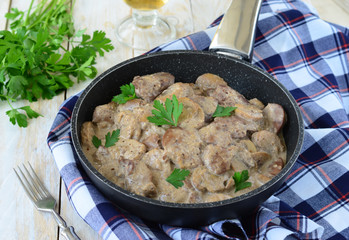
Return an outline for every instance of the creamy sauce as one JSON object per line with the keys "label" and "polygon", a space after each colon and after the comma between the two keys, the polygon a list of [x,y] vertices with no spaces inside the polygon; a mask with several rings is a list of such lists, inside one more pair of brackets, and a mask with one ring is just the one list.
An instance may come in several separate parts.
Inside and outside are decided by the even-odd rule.
{"label": "creamy sauce", "polygon": [[[282,128],[285,122],[286,115],[282,107],[276,103],[264,104],[257,99],[248,100],[226,84],[224,80],[216,75],[206,74],[199,76],[195,84],[179,83],[174,83],[174,77],[168,73],[157,73],[155,74],[135,77],[134,82],[138,98],[123,104],[117,104],[113,102],[99,106],[95,109],[92,121],[83,123],[81,134],[83,151],[88,159],[101,174],[121,187],[134,193],[151,198],[169,202],[188,203],[209,202],[222,200],[238,196],[257,188],[264,184],[280,172],[285,163],[286,155],[286,149],[282,135]],[[147,120],[147,116],[152,116],[153,100],[159,100],[163,103],[167,97],[171,99],[174,94],[178,99],[179,103],[183,103],[183,110],[179,120],[178,127],[171,127],[167,125],[157,126]],[[184,186],[177,189],[165,180],[175,168],[190,170],[190,175],[184,180]],[[232,177],[234,173],[248,170],[251,187],[235,192],[235,184]],[[238,107],[231,116],[221,117],[211,117],[218,104],[225,107],[230,106]],[[104,147],[106,134],[120,128],[120,139],[115,145],[108,148]],[[93,135],[102,140],[102,145],[97,148],[92,144]]]}

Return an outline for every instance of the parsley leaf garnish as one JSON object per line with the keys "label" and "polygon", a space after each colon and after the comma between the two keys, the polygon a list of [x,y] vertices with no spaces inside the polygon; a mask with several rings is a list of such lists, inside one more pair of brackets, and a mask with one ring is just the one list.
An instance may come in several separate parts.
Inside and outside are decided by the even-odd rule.
{"label": "parsley leaf garnish", "polygon": [[177,190],[180,186],[181,188],[184,184],[183,182],[185,179],[190,173],[190,171],[188,170],[183,169],[179,169],[175,168],[168,178],[165,180],[174,186]]}
{"label": "parsley leaf garnish", "polygon": [[92,141],[93,145],[97,148],[102,144],[102,142],[98,137],[94,136],[93,135]]}
{"label": "parsley leaf garnish", "polygon": [[121,92],[122,93],[118,95],[113,97],[112,101],[113,101],[119,104],[123,104],[130,100],[138,98],[137,97],[135,91],[135,87],[131,82],[130,84],[122,85],[120,88]]}
{"label": "parsley leaf garnish", "polygon": [[[12,8],[5,16],[10,22],[10,30],[4,30],[0,31],[0,100],[7,101],[11,109],[6,112],[11,123],[16,124],[21,127],[27,127],[28,123],[28,119],[37,117],[42,115],[37,113],[29,106],[25,106],[21,108],[13,108],[10,103],[19,99],[28,100],[31,102],[41,99],[51,99],[58,94],[71,87],[74,83],[73,79],[79,82],[96,76],[97,72],[95,66],[98,55],[103,56],[105,52],[111,51],[114,47],[111,44],[111,40],[105,37],[105,33],[101,31],[94,31],[92,37],[84,33],[84,30],[75,31],[72,13],[71,1],[67,0],[62,0],[58,1],[54,0],[37,1],[31,0],[29,7],[26,11],[21,11],[16,8]],[[69,49],[66,48],[68,42]],[[37,3],[34,7],[34,2]]]}
{"label": "parsley leaf garnish", "polygon": [[119,140],[120,130],[121,129],[117,129],[116,131],[114,130],[111,135],[109,131],[105,137],[106,140],[105,147],[107,147],[107,148],[112,146],[116,144],[115,143]]}
{"label": "parsley leaf garnish", "polygon": [[178,103],[177,97],[174,94],[171,101],[168,97],[165,101],[165,107],[159,100],[155,100],[153,105],[154,109],[152,111],[153,116],[147,117],[148,121],[157,125],[168,125],[177,126],[179,117],[182,112],[183,108],[183,103]]}
{"label": "parsley leaf garnish", "polygon": [[[117,129],[117,130],[112,131],[112,133],[108,132],[105,136],[105,147],[107,148],[115,145],[115,143],[119,140],[120,130],[121,129]],[[102,142],[98,137],[94,136],[92,138],[92,142],[95,147],[97,148],[102,145]]]}
{"label": "parsley leaf garnish", "polygon": [[240,174],[240,172],[235,172],[233,177],[235,184],[235,192],[252,186],[252,183],[250,182],[246,182],[249,178],[249,174],[247,170],[243,170]]}
{"label": "parsley leaf garnish", "polygon": [[215,117],[219,117],[230,116],[232,113],[237,107],[225,107],[218,105],[217,106],[217,107],[215,111],[212,116]]}

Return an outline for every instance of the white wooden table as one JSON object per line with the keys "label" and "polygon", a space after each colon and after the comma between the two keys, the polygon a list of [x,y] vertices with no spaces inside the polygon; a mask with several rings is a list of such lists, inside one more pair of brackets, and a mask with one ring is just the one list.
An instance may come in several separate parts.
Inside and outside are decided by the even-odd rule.
{"label": "white wooden table", "polygon": [[[63,239],[59,234],[58,228],[53,216],[36,210],[25,194],[14,175],[13,168],[23,162],[30,162],[51,193],[56,199],[58,203],[58,210],[69,225],[73,225],[81,239],[101,239],[74,211],[67,198],[64,185],[60,177],[52,156],[46,144],[46,138],[52,123],[61,103],[68,97],[85,88],[90,80],[80,84],[76,84],[73,88],[55,97],[51,100],[41,100],[29,105],[35,110],[39,112],[44,116],[30,121],[29,126],[23,129],[12,125],[5,114],[8,107],[5,102],[0,102],[0,200],[0,238],[9,240],[16,239]],[[116,23],[132,12],[122,0],[76,0],[75,7],[73,12],[76,29],[87,29],[87,34],[92,34],[94,30],[102,30],[107,33],[107,37],[111,39],[115,49],[104,57],[97,59],[97,69],[99,74],[121,61],[134,57],[137,53],[123,46],[117,42],[114,32]],[[177,30],[177,38],[206,28],[213,20],[224,12],[231,0],[171,0],[161,9],[160,14],[174,16],[178,19]],[[337,5],[337,0],[314,0],[310,2],[316,7],[323,18],[339,24],[349,26],[349,13]],[[8,24],[3,16],[10,8],[16,7],[23,11],[28,8],[30,0],[0,0],[0,29],[6,29]],[[30,104],[19,100],[14,106],[21,106]]]}

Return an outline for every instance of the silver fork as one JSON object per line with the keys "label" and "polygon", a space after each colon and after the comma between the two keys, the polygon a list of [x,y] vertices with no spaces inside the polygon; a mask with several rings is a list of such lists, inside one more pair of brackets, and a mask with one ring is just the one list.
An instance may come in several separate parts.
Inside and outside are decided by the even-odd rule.
{"label": "silver fork", "polygon": [[61,233],[63,237],[68,240],[76,240],[80,239],[76,234],[73,227],[67,227],[66,223],[60,215],[55,211],[56,201],[44,186],[40,180],[31,166],[29,162],[27,168],[24,163],[21,167],[13,168],[16,174],[26,193],[33,203],[38,210],[43,211],[49,212],[53,214],[58,225],[61,229]]}

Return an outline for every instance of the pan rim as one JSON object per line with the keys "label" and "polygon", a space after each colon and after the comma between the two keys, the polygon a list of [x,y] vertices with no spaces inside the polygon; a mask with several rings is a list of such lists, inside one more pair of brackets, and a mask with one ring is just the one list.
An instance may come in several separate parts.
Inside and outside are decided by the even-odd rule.
{"label": "pan rim", "polygon": [[[108,188],[111,188],[116,191],[125,196],[141,202],[145,204],[150,204],[156,206],[168,208],[189,209],[200,209],[215,208],[221,206],[225,206],[234,203],[242,202],[247,199],[260,193],[270,188],[278,182],[282,178],[286,177],[290,172],[292,167],[298,158],[303,144],[304,132],[304,125],[301,113],[297,103],[289,91],[285,87],[285,86],[264,70],[248,62],[225,55],[210,51],[188,50],[173,50],[171,51],[164,51],[147,54],[126,60],[113,66],[99,75],[84,89],[76,102],[72,113],[70,130],[71,130],[73,146],[78,158],[79,162],[85,166],[90,171],[91,171],[98,180],[108,185]],[[132,62],[149,58],[153,58],[157,56],[170,55],[181,55],[183,54],[210,55],[218,58],[223,58],[234,61],[247,66],[264,75],[280,88],[282,90],[289,100],[296,113],[297,122],[299,123],[297,143],[293,152],[288,161],[278,175],[277,175],[269,181],[261,186],[251,191],[236,197],[220,201],[205,203],[176,203],[157,200],[141,196],[125,190],[109,180],[97,171],[89,161],[83,152],[80,144],[79,135],[77,131],[77,117],[81,106],[90,90],[112,72]],[[100,193],[104,194],[93,184]]]}

